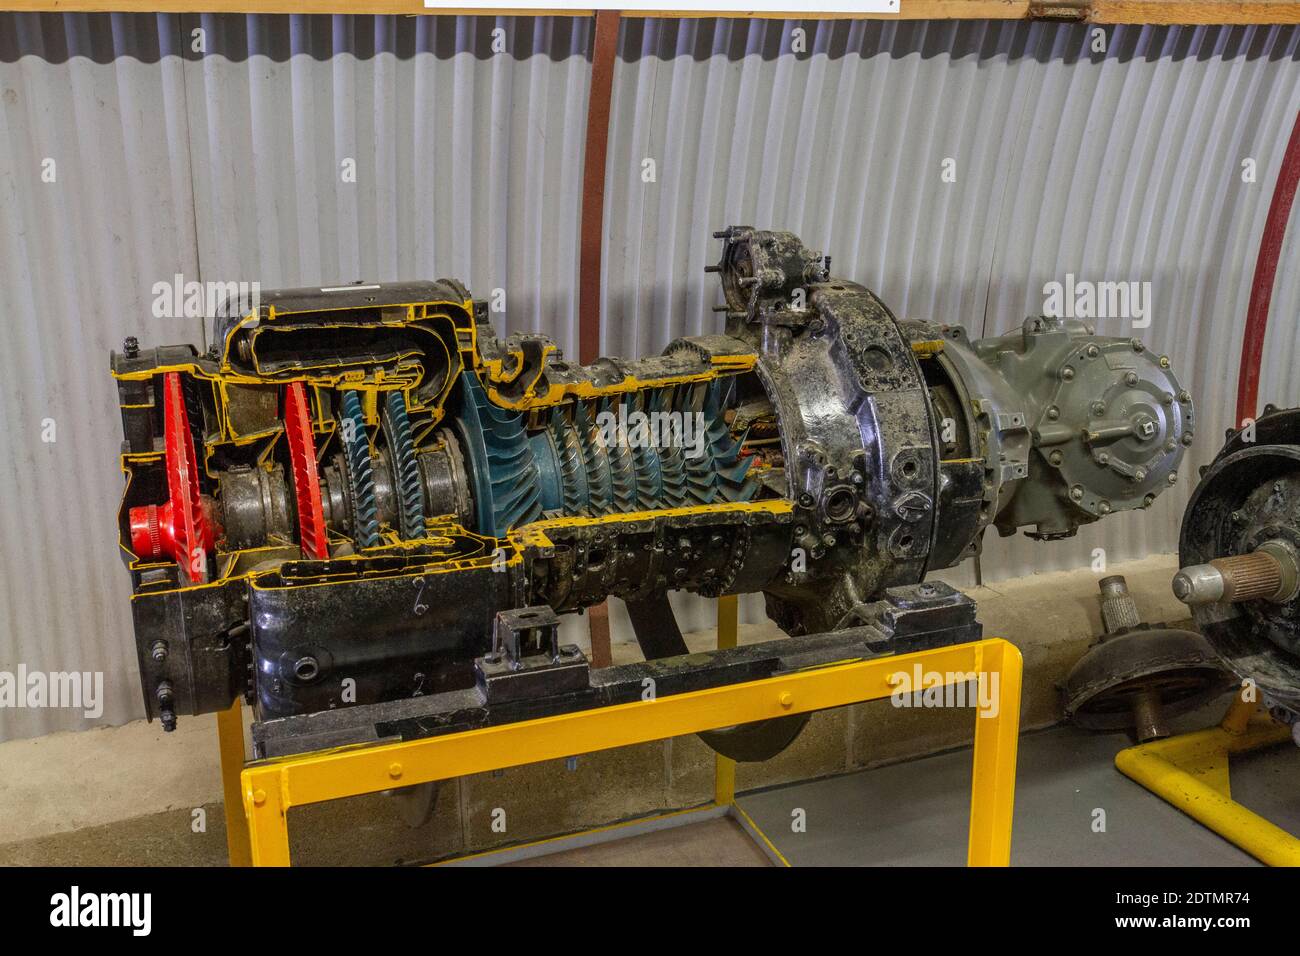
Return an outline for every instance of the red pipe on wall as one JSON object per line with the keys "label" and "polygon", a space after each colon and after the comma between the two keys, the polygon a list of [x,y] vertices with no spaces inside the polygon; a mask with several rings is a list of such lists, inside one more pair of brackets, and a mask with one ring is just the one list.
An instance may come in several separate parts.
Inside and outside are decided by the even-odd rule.
{"label": "red pipe on wall", "polygon": [[579,289],[579,361],[584,364],[592,363],[600,354],[600,290],[603,235],[603,206],[612,86],[621,13],[615,10],[601,10],[596,12],[592,60],[592,69],[586,132],[581,215]]}
{"label": "red pipe on wall", "polygon": [[1233,427],[1240,427],[1245,419],[1256,417],[1261,362],[1271,301],[1278,263],[1292,206],[1300,179],[1300,115],[1297,115],[1273,193],[1257,258],[1243,339],[1238,381],[1236,419]]}
{"label": "red pipe on wall", "polygon": [[[592,59],[592,69],[586,131],[580,235],[578,352],[580,364],[590,364],[600,356],[600,297],[603,239],[603,207],[612,87],[621,14],[615,10],[596,11]],[[598,668],[610,666],[613,661],[607,603],[590,607],[588,615],[592,666]]]}

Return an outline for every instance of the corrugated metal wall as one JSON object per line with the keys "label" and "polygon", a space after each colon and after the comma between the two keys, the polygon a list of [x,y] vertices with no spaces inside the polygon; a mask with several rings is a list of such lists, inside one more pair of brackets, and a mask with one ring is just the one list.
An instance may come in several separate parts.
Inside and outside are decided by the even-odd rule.
{"label": "corrugated metal wall", "polygon": [[[6,436],[0,482],[0,668],[104,670],[110,723],[139,714],[124,574],[112,545],[121,479],[115,468],[119,430],[106,353],[130,333],[147,343],[201,340],[199,322],[151,318],[152,283],[171,278],[261,281],[263,287],[451,274],[482,295],[503,287],[507,305],[500,329],[545,329],[575,355],[578,221],[591,24],[562,19],[0,15],[0,307],[7,343],[0,359],[0,424]],[[993,334],[1040,310],[1042,283],[1064,276],[1152,280],[1157,312],[1144,337],[1169,354],[1198,399],[1202,438],[1193,465],[1212,455],[1232,405],[1241,323],[1272,182],[1300,100],[1295,29],[1108,28],[1108,53],[1092,55],[1086,28],[1043,24],[624,20],[616,78],[606,201],[605,351],[630,354],[659,350],[671,337],[715,329],[717,292],[700,270],[717,255],[709,232],[728,221],[787,227],[834,255],[835,271],[873,286],[900,315],[934,317]],[[1102,543],[1114,559],[1171,548],[1187,485],[1140,519],[1111,521],[1070,543],[989,542],[985,578],[1081,564]],[[1300,276],[1280,270],[1261,396],[1295,403],[1294,340]],[[69,711],[0,710],[0,738],[85,726]],[[1241,183],[1240,161],[1257,160],[1257,183]],[[956,160],[957,183],[939,181],[942,159]],[[45,158],[55,159],[56,183],[42,182]],[[655,183],[642,182],[643,159],[655,160]],[[43,442],[43,420],[55,420],[57,441]],[[355,160],[356,183],[343,182],[342,163]],[[802,28],[808,53],[791,51]]]}

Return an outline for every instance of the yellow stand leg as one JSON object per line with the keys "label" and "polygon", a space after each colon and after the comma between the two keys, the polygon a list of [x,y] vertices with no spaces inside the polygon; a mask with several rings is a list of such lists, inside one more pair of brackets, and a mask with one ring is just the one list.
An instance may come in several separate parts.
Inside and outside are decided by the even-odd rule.
{"label": "yellow stand leg", "polygon": [[1270,865],[1300,866],[1300,840],[1231,799],[1228,770],[1229,756],[1290,740],[1290,729],[1271,720],[1253,721],[1259,704],[1240,693],[1218,727],[1159,740],[1120,751],[1115,758],[1116,767],[1127,776],[1259,860]]}
{"label": "yellow stand leg", "polygon": [[[727,595],[718,598],[717,619],[717,648],[722,649],[737,647],[738,637],[738,597],[734,595]],[[715,803],[722,805],[733,805],[735,801],[735,761],[720,754],[715,754]]]}
{"label": "yellow stand leg", "polygon": [[243,721],[241,701],[237,698],[231,708],[217,714],[220,760],[229,862],[231,866],[251,866],[251,860],[247,819],[244,812],[240,776],[244,763]]}
{"label": "yellow stand leg", "polygon": [[970,824],[967,862],[969,866],[1010,866],[1010,855],[1021,693],[1022,658],[1018,649],[1009,643],[998,641],[985,644],[975,670],[979,674],[980,700],[992,699],[997,710],[976,709],[973,759]]}

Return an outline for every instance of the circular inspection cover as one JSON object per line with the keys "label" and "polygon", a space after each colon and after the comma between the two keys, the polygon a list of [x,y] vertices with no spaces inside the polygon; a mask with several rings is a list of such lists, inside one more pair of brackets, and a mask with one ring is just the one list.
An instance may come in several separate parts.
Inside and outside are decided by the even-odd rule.
{"label": "circular inspection cover", "polygon": [[1135,727],[1134,706],[1139,697],[1156,694],[1165,717],[1187,712],[1219,695],[1235,682],[1203,637],[1193,631],[1160,627],[1136,629],[1109,637],[1088,651],[1073,668],[1063,684],[1066,718],[1077,726],[1094,730],[1126,730]]}

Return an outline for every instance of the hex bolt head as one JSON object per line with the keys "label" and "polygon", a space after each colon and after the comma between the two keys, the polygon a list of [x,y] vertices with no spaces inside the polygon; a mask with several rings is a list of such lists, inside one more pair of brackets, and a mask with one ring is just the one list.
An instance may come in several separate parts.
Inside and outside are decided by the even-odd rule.
{"label": "hex bolt head", "polygon": [[1112,508],[1110,502],[1103,500],[1098,505],[1098,512],[1103,515],[1111,514]]}
{"label": "hex bolt head", "polygon": [[1170,366],[1170,360],[1167,355],[1160,355],[1158,362],[1159,366],[1163,369],[1168,369]]}
{"label": "hex bolt head", "polygon": [[1193,442],[1194,438],[1192,432],[1185,432],[1182,437],[1181,442],[1186,446],[1190,446]]}
{"label": "hex bolt head", "polygon": [[1058,450],[1054,450],[1049,456],[1049,462],[1054,466],[1060,466],[1063,460],[1063,454]]}
{"label": "hex bolt head", "polygon": [[1091,358],[1096,358],[1099,354],[1099,349],[1095,344],[1091,344],[1086,348],[1085,353],[1086,357]]}
{"label": "hex bolt head", "polygon": [[1075,371],[1072,366],[1066,365],[1060,371],[1060,378],[1065,381],[1070,381],[1074,379],[1075,375]]}
{"label": "hex bolt head", "polygon": [[1130,387],[1134,387],[1138,384],[1139,378],[1136,372],[1130,371],[1124,375],[1125,384]]}
{"label": "hex bolt head", "polygon": [[1050,420],[1054,421],[1058,419],[1060,415],[1060,412],[1058,407],[1054,405],[1047,407],[1046,413],[1046,417]]}
{"label": "hex bolt head", "polygon": [[1130,340],[1131,347],[1136,352],[1140,353],[1144,351],[1145,346],[1141,339],[1135,337]]}
{"label": "hex bolt head", "polygon": [[1145,481],[1147,474],[1146,469],[1138,467],[1134,472],[1132,478],[1133,482],[1140,482]]}
{"label": "hex bolt head", "polygon": [[1069,493],[1069,497],[1076,502],[1081,501],[1084,495],[1084,488],[1080,485],[1076,484],[1071,487]]}
{"label": "hex bolt head", "polygon": [[1181,390],[1178,395],[1179,401],[1185,403],[1190,402],[1192,397],[1190,393],[1186,390]]}
{"label": "hex bolt head", "polygon": [[1178,480],[1178,474],[1176,471],[1170,473],[1167,480],[1168,484],[1172,486],[1176,484]]}
{"label": "hex bolt head", "polygon": [[1104,414],[1106,410],[1106,406],[1104,402],[1100,401],[1094,401],[1091,406],[1091,411],[1094,416],[1099,416]]}

